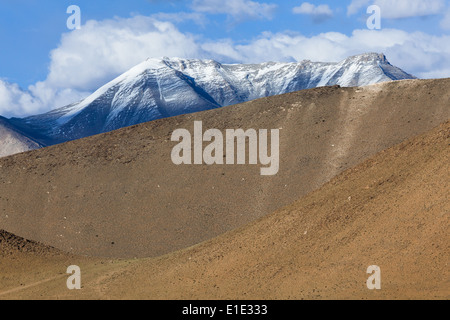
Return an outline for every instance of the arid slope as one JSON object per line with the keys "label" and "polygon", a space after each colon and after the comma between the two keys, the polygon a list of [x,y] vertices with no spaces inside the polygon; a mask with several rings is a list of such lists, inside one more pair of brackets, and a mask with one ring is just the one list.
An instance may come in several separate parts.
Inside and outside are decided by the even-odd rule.
{"label": "arid slope", "polygon": [[[0,159],[0,228],[29,239],[35,240],[72,253],[115,258],[152,257],[188,247],[247,224],[286,205],[318,188],[341,172],[358,164],[369,157],[408,138],[427,131],[450,118],[450,79],[434,80],[412,80],[386,83],[360,88],[346,88],[330,87],[308,90],[258,100],[231,107],[156,121],[35,151]],[[203,120],[203,129],[216,128],[221,130],[238,128],[273,129],[280,128],[280,172],[275,176],[260,176],[259,166],[239,165],[207,165],[177,166],[172,163],[170,155],[176,143],[170,141],[171,133],[178,128],[193,129],[194,120]]]}
{"label": "arid slope", "polygon": [[[450,295],[448,263],[449,253],[450,174],[448,168],[450,157],[450,121],[428,133],[405,142],[381,153],[350,170],[345,171],[318,190],[283,208],[242,228],[227,233],[210,241],[158,258],[116,262],[83,264],[83,289],[75,292],[67,290],[61,279],[52,279],[20,289],[0,289],[0,298],[123,299],[436,299],[448,299]],[[371,265],[378,265],[381,269],[381,290],[367,290],[367,267]],[[36,264],[34,273],[45,269]],[[75,257],[72,263],[78,263]]]}

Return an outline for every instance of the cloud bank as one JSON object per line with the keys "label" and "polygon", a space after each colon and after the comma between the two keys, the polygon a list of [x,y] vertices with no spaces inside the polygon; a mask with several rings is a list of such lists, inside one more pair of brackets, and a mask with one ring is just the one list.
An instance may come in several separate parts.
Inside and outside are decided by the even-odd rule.
{"label": "cloud bank", "polygon": [[296,7],[292,10],[294,14],[302,14],[311,16],[314,22],[320,23],[332,17],[333,16],[333,12],[329,6],[327,5],[319,5],[317,6],[308,2],[303,2],[300,6]]}
{"label": "cloud bank", "polygon": [[225,14],[237,20],[243,20],[244,18],[251,19],[271,19],[275,11],[278,6],[275,4],[263,3],[247,0],[194,0],[192,6],[193,11],[212,14]]}
{"label": "cloud bank", "polygon": [[372,4],[377,5],[381,8],[382,18],[390,19],[394,19],[426,16],[438,14],[446,7],[445,0],[370,0],[353,0],[347,9],[348,15],[356,14],[360,10],[367,7]]}
{"label": "cloud bank", "polygon": [[230,39],[224,39],[211,41],[200,36],[181,32],[173,23],[159,20],[152,17],[137,16],[130,18],[118,18],[101,21],[89,21],[79,30],[64,34],[58,47],[50,53],[51,61],[47,78],[24,90],[15,85],[0,79],[0,116],[23,116],[40,113],[78,101],[117,76],[150,57],[210,58],[227,63],[255,63],[267,61],[300,61],[306,59],[314,61],[339,61],[349,56],[366,52],[382,52],[386,54],[391,63],[421,78],[450,77],[450,35],[433,36],[422,32],[410,33],[394,29],[385,29],[377,31],[363,29],[354,31],[350,36],[337,32],[330,32],[309,36],[287,31],[279,33],[266,32],[244,43],[237,43]]}

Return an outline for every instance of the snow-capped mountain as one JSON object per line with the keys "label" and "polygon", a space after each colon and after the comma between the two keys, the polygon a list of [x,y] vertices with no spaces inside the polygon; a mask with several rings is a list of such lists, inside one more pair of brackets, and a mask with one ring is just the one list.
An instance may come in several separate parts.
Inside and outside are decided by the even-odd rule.
{"label": "snow-capped mountain", "polygon": [[9,155],[23,152],[43,147],[38,143],[31,138],[26,136],[11,124],[6,118],[0,117],[0,157],[8,156]]}
{"label": "snow-capped mountain", "polygon": [[322,86],[336,85],[345,86],[362,86],[386,81],[415,78],[413,76],[390,64],[383,54],[370,53],[354,56],[337,63],[327,63],[304,61],[297,63],[282,63],[270,62],[259,64],[224,65],[212,60],[193,60],[174,58],[148,59],[102,87],[83,101],[43,114],[22,119],[11,119],[12,123],[46,144],[52,144],[85,137],[152,120],[221,107],[269,96]]}

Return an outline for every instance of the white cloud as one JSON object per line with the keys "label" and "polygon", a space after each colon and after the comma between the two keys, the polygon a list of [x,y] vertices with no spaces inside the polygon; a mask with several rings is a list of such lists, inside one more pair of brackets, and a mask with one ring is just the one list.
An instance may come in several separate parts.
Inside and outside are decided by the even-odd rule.
{"label": "white cloud", "polygon": [[196,12],[187,12],[165,13],[161,13],[163,12],[152,15],[151,17],[157,20],[162,21],[167,21],[175,23],[181,23],[187,21],[191,21],[200,26],[205,27],[208,21],[208,19],[204,14]]}
{"label": "white cloud", "polygon": [[120,74],[150,57],[177,56],[195,58],[202,57],[200,47],[192,35],[181,33],[171,22],[163,22],[149,17],[137,16],[129,19],[119,18],[101,21],[88,21],[78,30],[64,34],[58,47],[51,51],[49,73],[46,80],[37,83],[24,90],[14,84],[10,84],[3,80],[0,84],[1,94],[0,101],[0,115],[7,116],[22,116],[26,114],[35,114],[67,105],[87,96],[91,92]]}
{"label": "white cloud", "polygon": [[443,19],[440,24],[443,29],[450,30],[450,7],[446,12]]}
{"label": "white cloud", "polygon": [[287,32],[273,34],[269,32],[263,33],[257,38],[244,44],[238,44],[229,39],[208,41],[196,36],[180,32],[173,24],[144,17],[109,20],[99,22],[91,21],[80,30],[66,34],[58,48],[53,51],[49,75],[44,84],[51,88],[64,89],[68,88],[82,92],[94,90],[108,81],[149,57],[175,56],[187,58],[210,58],[225,62],[261,62],[270,60],[279,61],[299,61],[305,59],[316,61],[339,61],[351,55],[367,52],[384,52],[392,63],[419,77],[431,77],[442,74],[442,70],[450,69],[450,35],[435,36],[419,32],[410,33],[394,29],[384,29],[379,31],[367,30],[355,30],[350,36],[337,32],[330,32],[308,37],[297,33]]}
{"label": "white cloud", "polygon": [[86,97],[89,93],[87,92],[81,92],[69,88],[57,89],[50,87],[41,81],[36,84],[31,86],[26,90],[21,89],[17,84],[12,84],[0,79],[0,115],[8,117],[22,117],[47,111],[55,106],[64,106],[82,99]]}
{"label": "white cloud", "polygon": [[308,2],[303,2],[300,6],[293,8],[293,13],[297,14],[301,14],[310,15],[313,19],[313,21],[317,22],[321,22],[332,17],[333,16],[333,12],[329,6],[327,5],[319,5],[317,6]]}
{"label": "white cloud", "polygon": [[213,14],[226,14],[238,20],[243,20],[244,18],[261,19],[271,19],[278,5],[274,4],[263,3],[247,0],[193,0],[192,9],[198,12]]}
{"label": "white cloud", "polygon": [[369,0],[352,0],[352,1],[348,7],[347,8],[347,14],[350,15],[356,14],[360,9],[364,7],[368,7],[371,1]]}
{"label": "white cloud", "polygon": [[1,114],[5,116],[14,115],[20,115],[27,114],[30,112],[34,112],[38,107],[30,93],[26,93],[22,90],[15,84],[11,84],[5,81],[0,80],[0,110]]}
{"label": "white cloud", "polygon": [[378,5],[381,9],[382,17],[388,19],[394,19],[425,16],[440,14],[446,6],[445,0],[371,0],[353,0],[347,9],[348,15],[356,14],[361,9],[366,7],[371,4]]}
{"label": "white cloud", "polygon": [[355,30],[350,36],[337,32],[329,32],[307,37],[301,34],[292,32],[273,33],[267,32],[244,44],[225,39],[209,41],[197,36],[180,32],[172,23],[164,22],[148,17],[137,16],[129,19],[116,18],[112,20],[98,21],[89,21],[79,30],[64,34],[58,47],[52,51],[48,77],[23,91],[18,85],[0,79],[0,116],[22,116],[40,113],[78,101],[102,85],[149,57],[212,58],[224,63],[237,62],[252,63],[268,61],[300,61],[306,59],[314,61],[339,61],[351,55],[367,52],[382,52],[386,54],[391,63],[419,77],[427,78],[440,77],[450,77],[450,35],[435,36],[420,32],[410,33],[396,29],[370,30]]}
{"label": "white cloud", "polygon": [[450,35],[434,36],[420,32],[409,33],[404,31],[393,29],[385,29],[378,31],[363,29],[354,31],[351,36],[336,32],[325,33],[310,37],[306,37],[300,34],[286,33],[266,33],[257,39],[245,45],[236,45],[230,41],[223,41],[219,44],[215,42],[204,45],[204,49],[217,54],[228,55],[240,61],[250,63],[268,61],[299,61],[305,59],[316,61],[339,61],[349,56],[366,52],[384,52],[392,64],[401,67],[407,72],[423,78],[442,77],[450,77],[450,73],[446,73],[441,70],[450,70],[450,60],[446,57],[450,56]]}
{"label": "white cloud", "polygon": [[79,30],[64,34],[59,47],[51,52],[51,58],[50,71],[46,83],[53,87],[70,88],[83,91],[95,89],[117,75],[150,57],[174,56],[191,57],[198,57],[199,48],[193,36],[181,33],[172,23],[164,22],[148,17],[138,16],[126,19],[117,18],[113,20],[97,21],[89,21]]}

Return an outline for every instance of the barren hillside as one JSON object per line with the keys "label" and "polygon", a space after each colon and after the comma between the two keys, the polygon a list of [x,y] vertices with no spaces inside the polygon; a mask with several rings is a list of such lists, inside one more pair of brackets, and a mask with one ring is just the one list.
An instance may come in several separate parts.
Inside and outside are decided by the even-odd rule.
{"label": "barren hillside", "polygon": [[[118,258],[156,256],[185,248],[247,224],[286,205],[316,189],[344,170],[352,167],[378,152],[427,131],[450,118],[450,79],[434,80],[411,80],[385,83],[361,88],[323,87],[262,99],[234,106],[152,122],[39,150],[0,159],[0,227],[23,237],[35,240],[72,253]],[[177,143],[170,141],[171,133],[178,128],[193,129],[194,120],[203,120],[203,129],[216,128],[221,130],[238,128],[273,129],[280,128],[280,172],[275,176],[260,176],[259,167],[246,165],[177,166],[172,163],[170,156],[172,149]]]}
{"label": "barren hillside", "polygon": [[[74,257],[70,262],[80,265],[83,271],[83,288],[79,291],[68,291],[62,278],[50,278],[49,271],[64,270],[61,260],[52,264],[45,258],[34,264],[30,261],[25,266],[25,271],[15,277],[28,280],[18,287],[6,286],[0,281],[0,298],[89,299],[355,299],[444,299],[450,298],[448,265],[449,257],[449,246],[450,179],[448,167],[450,155],[450,121],[428,133],[405,142],[381,153],[350,170],[345,171],[318,190],[279,210],[246,226],[199,245],[158,258],[124,261],[96,262]],[[381,290],[367,290],[367,268],[370,264],[381,267]],[[8,267],[2,274],[2,279],[10,277],[12,272]],[[7,266],[10,259],[3,260]]]}

